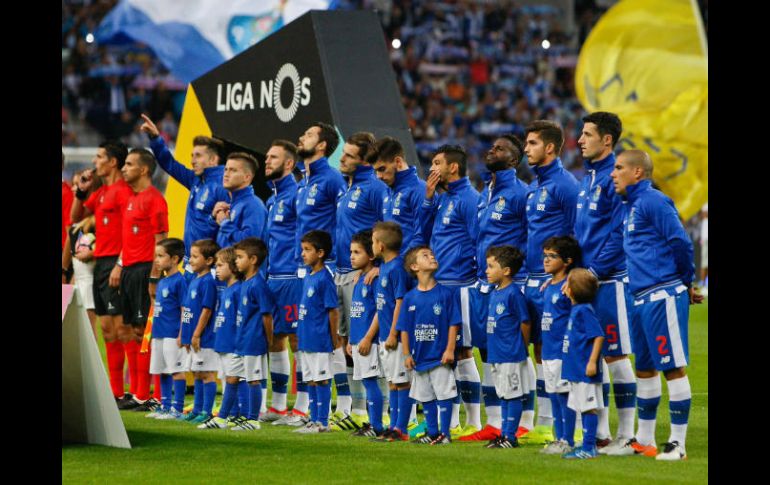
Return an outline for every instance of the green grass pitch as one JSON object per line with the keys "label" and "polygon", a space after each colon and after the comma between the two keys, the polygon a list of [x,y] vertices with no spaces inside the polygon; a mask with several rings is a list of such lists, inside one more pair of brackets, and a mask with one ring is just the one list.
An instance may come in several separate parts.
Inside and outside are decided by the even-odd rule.
{"label": "green grass pitch", "polygon": [[[660,462],[644,457],[600,457],[596,460],[576,462],[539,454],[540,446],[524,445],[517,449],[484,449],[479,443],[456,443],[436,448],[405,443],[374,443],[339,432],[322,435],[297,435],[285,427],[263,426],[262,430],[240,434],[223,430],[199,430],[186,423],[145,419],[141,413],[121,411],[133,450],[124,450],[100,446],[62,444],[62,483],[175,483],[180,482],[345,483],[546,483],[550,481],[562,483],[707,483],[708,476],[708,302],[692,307],[689,326],[691,364],[688,369],[693,393],[687,442],[688,460],[681,462]],[[669,428],[667,388],[664,384],[658,415],[656,437],[659,445],[668,439]],[[616,414],[611,396],[611,430],[616,430]]]}

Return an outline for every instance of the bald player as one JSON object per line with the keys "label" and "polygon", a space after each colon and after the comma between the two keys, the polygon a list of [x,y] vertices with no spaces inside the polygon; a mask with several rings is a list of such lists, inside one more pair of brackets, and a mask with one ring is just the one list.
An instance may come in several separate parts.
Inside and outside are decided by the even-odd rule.
{"label": "bald player", "polygon": [[[692,284],[695,276],[692,242],[683,227],[673,201],[661,192],[652,187],[653,164],[648,154],[640,150],[628,150],[619,155],[611,175],[616,193],[622,195],[627,202],[623,244],[629,275],[629,289],[633,297],[631,324],[638,387],[637,402],[639,421],[638,432],[621,447],[608,453],[614,455],[636,455],[655,456],[657,460],[676,461],[686,458],[685,440],[691,401],[691,387],[686,371],[689,359],[688,336],[689,305],[703,302],[703,296],[694,292]],[[669,437],[659,454],[655,442],[655,429],[657,409],[661,395],[660,371],[664,374],[668,387],[671,428]]]}

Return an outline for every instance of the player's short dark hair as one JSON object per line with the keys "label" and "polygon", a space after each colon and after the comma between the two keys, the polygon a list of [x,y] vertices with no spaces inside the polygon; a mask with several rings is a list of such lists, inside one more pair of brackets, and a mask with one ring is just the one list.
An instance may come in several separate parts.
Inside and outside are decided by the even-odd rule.
{"label": "player's short dark hair", "polygon": [[271,142],[271,147],[276,146],[281,147],[285,151],[289,158],[295,161],[298,159],[298,150],[296,145],[290,141],[283,139],[276,139]]}
{"label": "player's short dark hair", "polygon": [[374,162],[381,160],[385,162],[391,162],[398,156],[404,159],[404,150],[402,144],[395,138],[390,136],[386,136],[378,140],[375,147],[376,158]]}
{"label": "player's short dark hair", "polygon": [[181,239],[175,238],[165,238],[156,243],[156,246],[162,246],[172,259],[175,255],[179,261],[183,260],[185,253],[185,248],[184,243]]}
{"label": "player's short dark hair", "polygon": [[319,128],[319,142],[326,142],[326,148],[323,154],[327,157],[333,153],[339,144],[339,138],[336,129],[330,124],[318,121],[311,125]]}
{"label": "player's short dark hair", "polygon": [[357,243],[362,246],[370,258],[374,256],[372,246],[372,235],[373,231],[371,229],[367,229],[359,232],[353,235],[351,239],[351,243]]}
{"label": "player's short dark hair", "polygon": [[358,156],[369,164],[370,157],[375,151],[376,139],[372,133],[368,132],[358,132],[351,135],[346,139],[346,143],[356,146],[358,149]]}
{"label": "player's short dark hair", "polygon": [[567,259],[572,258],[572,263],[568,266],[568,271],[575,267],[575,265],[579,262],[582,252],[578,242],[573,236],[553,236],[546,240],[543,245],[543,250],[549,249],[555,251],[562,259],[566,265]]}
{"label": "player's short dark hair", "polygon": [[432,250],[428,245],[418,245],[412,248],[407,251],[404,257],[404,268],[411,276],[416,277],[417,273],[411,269],[411,265],[416,263],[418,252],[425,249]]}
{"label": "player's short dark hair", "polygon": [[235,249],[231,246],[220,249],[216,254],[215,257],[222,260],[223,262],[227,264],[230,270],[235,276],[238,279],[242,279],[243,275],[238,269],[236,263],[235,264],[236,258]]}
{"label": "player's short dark hair", "polygon": [[522,267],[524,260],[524,254],[517,248],[511,245],[502,245],[488,248],[485,255],[488,258],[493,258],[500,264],[501,268],[511,268],[511,277],[515,276]]}
{"label": "player's short dark hair", "polygon": [[224,143],[217,139],[202,135],[198,135],[193,140],[193,146],[205,146],[210,153],[217,156],[221,159],[222,155],[224,151]]}
{"label": "player's short dark hair", "polygon": [[577,303],[591,303],[594,299],[598,290],[599,285],[597,277],[592,273],[586,269],[582,268],[576,268],[569,273],[567,283],[572,293],[572,296]]}
{"label": "player's short dark hair", "polygon": [[378,240],[380,240],[388,250],[399,252],[403,243],[403,232],[399,223],[392,221],[380,221],[375,224],[372,232],[378,232]]}
{"label": "player's short dark hair", "polygon": [[524,153],[524,145],[522,141],[516,136],[512,134],[504,134],[498,138],[508,140],[513,146],[513,159],[514,164],[518,164],[521,160]]}
{"label": "player's short dark hair", "polygon": [[332,248],[332,240],[331,236],[328,232],[320,230],[312,230],[303,235],[300,242],[309,244],[319,251],[323,250],[324,254],[321,258],[322,262],[326,260],[330,257]]}
{"label": "player's short dark hair", "polygon": [[245,152],[235,152],[231,153],[227,156],[227,160],[238,160],[242,162],[244,166],[252,175],[252,176],[256,176],[259,166],[258,162],[255,157]]}
{"label": "player's short dark hair", "polygon": [[440,146],[436,151],[431,158],[432,159],[438,155],[443,153],[446,159],[448,164],[454,163],[458,164],[458,173],[460,177],[464,177],[466,175],[467,165],[467,154],[463,147],[456,145],[445,144]]}
{"label": "player's short dark hair", "polygon": [[554,144],[555,152],[557,156],[561,153],[564,141],[563,131],[559,123],[548,120],[536,120],[527,125],[525,131],[527,135],[530,133],[536,133],[543,141],[544,145]]}
{"label": "player's short dark hair", "polygon": [[157,165],[155,157],[152,152],[146,149],[142,148],[134,148],[129,151],[129,154],[137,154],[139,163],[144,166],[148,168],[148,176],[151,177],[154,173]]}
{"label": "player's short dark hair", "polygon": [[590,114],[582,118],[583,123],[592,123],[596,125],[599,135],[602,137],[609,134],[612,138],[612,148],[614,148],[619,139],[622,132],[622,123],[619,117],[614,113],[598,111]]}
{"label": "player's short dark hair", "polygon": [[108,158],[115,158],[117,161],[117,168],[122,169],[126,158],[128,154],[128,150],[127,146],[123,143],[119,141],[113,140],[107,140],[100,143],[98,147],[104,149],[107,154]]}
{"label": "player's short dark hair", "polygon": [[257,267],[259,267],[267,257],[268,253],[267,247],[264,241],[256,237],[248,237],[233,245],[233,250],[241,250],[245,252],[248,257],[257,256]]}
{"label": "player's short dark hair", "polygon": [[220,249],[220,247],[214,240],[210,239],[200,239],[192,243],[191,247],[197,247],[205,259],[215,258],[216,254]]}

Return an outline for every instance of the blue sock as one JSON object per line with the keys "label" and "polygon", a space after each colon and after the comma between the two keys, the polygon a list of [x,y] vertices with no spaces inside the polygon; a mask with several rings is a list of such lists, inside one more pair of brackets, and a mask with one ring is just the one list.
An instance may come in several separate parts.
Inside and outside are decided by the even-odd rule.
{"label": "blue sock", "polygon": [[281,393],[286,394],[288,390],[289,375],[275,372],[270,372],[272,388],[273,393]]}
{"label": "blue sock", "polygon": [[[613,388],[615,400],[616,408],[620,409],[625,408],[632,408],[636,406],[637,383],[633,382],[634,383],[623,383],[613,384]],[[605,405],[610,405],[607,401]]]}
{"label": "blue sock", "polygon": [[458,379],[457,384],[460,396],[462,402],[471,403],[481,403],[481,387],[480,383],[476,382],[466,381],[459,381]]}
{"label": "blue sock", "polygon": [[362,380],[363,385],[366,390],[366,396],[369,421],[376,432],[381,432],[383,428],[382,419],[383,406],[384,402],[382,391],[379,387],[376,377],[370,377]]}
{"label": "blue sock", "polygon": [[502,399],[501,402],[501,432],[503,436],[512,440],[515,435],[516,429],[514,433],[511,437],[507,418],[508,418],[509,407],[507,406],[508,400]]}
{"label": "blue sock", "polygon": [[554,435],[557,440],[561,439],[565,439],[564,435],[563,418],[559,402],[558,393],[550,393],[549,396],[551,403],[552,410],[552,414],[554,419]]}
{"label": "blue sock", "polygon": [[398,393],[398,409],[399,407],[397,424],[394,426],[404,433],[406,433],[408,428],[408,424],[412,406],[415,401],[409,397],[410,389],[401,389],[397,391]]}
{"label": "blue sock", "polygon": [[316,386],[316,392],[318,400],[318,421],[324,426],[328,426],[329,411],[331,400],[331,384],[327,382],[327,384]]}
{"label": "blue sock", "polygon": [[399,399],[398,390],[392,388],[389,392],[389,405],[390,423],[389,428],[391,429],[395,427],[397,423],[399,415]]}
{"label": "blue sock", "polygon": [[230,411],[233,407],[236,401],[237,394],[237,390],[238,384],[225,383],[225,388],[224,388],[222,401],[218,415],[218,417],[225,419],[229,417]]}
{"label": "blue sock", "polygon": [[308,392],[308,387],[307,383],[303,382],[302,372],[300,370],[296,370],[295,375],[296,388],[298,393],[301,392]]}
{"label": "blue sock", "polygon": [[534,390],[533,390],[523,396],[522,399],[523,411],[534,411],[535,405],[535,401],[536,395]]}
{"label": "blue sock", "polygon": [[493,406],[501,406],[500,398],[498,396],[494,387],[490,386],[482,386],[481,390],[485,408]]}
{"label": "blue sock", "polygon": [[209,416],[212,414],[213,406],[216,398],[217,386],[216,382],[203,383],[204,390],[203,395],[203,399],[202,412]]}
{"label": "blue sock", "polygon": [[583,442],[582,449],[589,450],[596,448],[596,435],[598,424],[598,413],[582,413],[583,435]]}
{"label": "blue sock", "polygon": [[690,408],[691,406],[691,399],[684,399],[686,400],[674,401],[670,401],[669,405],[671,424],[674,425],[683,425],[688,424]]}
{"label": "blue sock", "polygon": [[450,435],[450,424],[452,411],[453,399],[447,399],[445,400],[437,400],[438,410],[439,410],[440,432],[449,437]]}
{"label": "blue sock", "polygon": [[652,420],[656,419],[657,409],[660,402],[661,396],[656,397],[651,399],[647,399],[639,397],[637,399],[638,419],[647,420]]}
{"label": "blue sock", "polygon": [[[536,396],[539,398],[550,399],[550,394],[546,392],[545,383],[544,379],[536,379]],[[538,409],[538,418],[542,410]],[[537,421],[535,423],[537,426]]]}
{"label": "blue sock", "polygon": [[180,413],[182,413],[184,406],[184,402],[186,387],[186,382],[185,378],[180,380],[173,380],[173,407]]}
{"label": "blue sock", "polygon": [[203,401],[203,392],[204,392],[202,379],[194,379],[194,403],[192,411],[193,414],[197,414],[201,413],[202,409]]}
{"label": "blue sock", "polygon": [[318,422],[318,399],[317,392],[318,386],[312,385],[308,385],[307,389],[308,389],[309,400],[310,422]]}
{"label": "blue sock", "polygon": [[555,393],[558,399],[560,412],[563,420],[563,430],[564,438],[570,446],[574,446],[574,440],[577,412],[567,406],[569,394],[570,393],[567,392],[563,393]]}
{"label": "blue sock", "polygon": [[262,397],[262,390],[261,381],[257,381],[248,384],[249,396],[249,405],[248,420],[258,420],[261,405]]}
{"label": "blue sock", "polygon": [[239,404],[238,409],[238,416],[248,416],[249,410],[249,404],[250,396],[248,383],[244,380],[240,380],[238,386],[238,400]]}
{"label": "blue sock", "polygon": [[424,416],[427,428],[428,436],[434,437],[439,434],[438,421],[438,409],[436,399],[431,401],[422,403]]}
{"label": "blue sock", "polygon": [[161,374],[160,378],[161,396],[161,404],[163,410],[169,410],[171,406],[173,387],[173,379],[172,375],[168,374]]}
{"label": "blue sock", "polygon": [[337,397],[344,396],[351,396],[349,385],[347,377],[347,373],[340,373],[334,375],[334,379],[335,387],[337,391]]}
{"label": "blue sock", "polygon": [[507,401],[506,406],[508,411],[505,424],[508,428],[508,432],[506,435],[511,441],[515,440],[515,437],[521,418],[523,407],[521,398],[515,398]]}

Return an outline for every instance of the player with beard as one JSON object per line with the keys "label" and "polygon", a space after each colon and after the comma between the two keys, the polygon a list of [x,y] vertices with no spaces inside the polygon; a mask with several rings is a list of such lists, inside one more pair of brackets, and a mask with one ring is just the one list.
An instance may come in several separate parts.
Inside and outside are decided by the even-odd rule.
{"label": "player with beard", "polygon": [[[483,369],[482,392],[487,418],[487,424],[481,431],[460,437],[460,441],[490,441],[500,436],[502,423],[502,415],[500,400],[496,394],[491,365],[487,360],[487,320],[490,294],[494,288],[486,279],[486,251],[492,247],[510,245],[522,251],[526,248],[527,227],[526,210],[527,185],[517,177],[517,169],[523,154],[523,143],[513,135],[505,135],[494,140],[493,144],[486,156],[486,166],[489,171],[486,175],[487,183],[482,193],[478,216],[479,220],[479,233],[476,245],[477,282],[469,291],[469,298],[471,305],[472,340],[475,347],[479,348]],[[515,275],[511,275],[513,283],[523,290],[526,280],[526,269],[523,265]],[[531,398],[528,393],[523,396],[523,402]],[[531,367],[530,359],[526,359]]]}
{"label": "player with beard", "polygon": [[[288,419],[294,417],[307,417],[308,399],[307,386],[302,379],[297,342],[298,305],[301,296],[302,282],[297,276],[298,261],[295,257],[295,235],[297,228],[296,197],[298,186],[292,173],[298,158],[296,145],[286,140],[274,140],[266,154],[265,167],[265,178],[273,193],[267,202],[268,217],[267,224],[267,235],[268,257],[267,263],[268,285],[276,301],[276,307],[273,315],[274,333],[269,352],[269,365],[272,384],[272,402],[266,413],[261,417],[261,421],[282,424]],[[291,366],[286,343],[287,339],[295,357],[297,397],[293,410],[289,412],[287,406],[287,395]]]}

